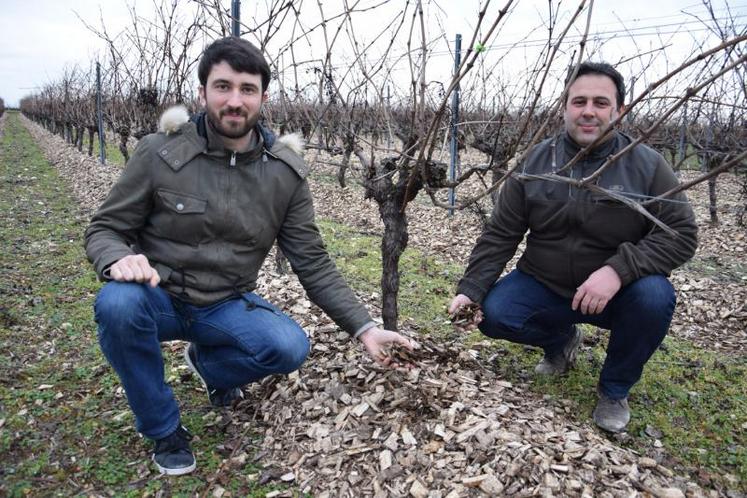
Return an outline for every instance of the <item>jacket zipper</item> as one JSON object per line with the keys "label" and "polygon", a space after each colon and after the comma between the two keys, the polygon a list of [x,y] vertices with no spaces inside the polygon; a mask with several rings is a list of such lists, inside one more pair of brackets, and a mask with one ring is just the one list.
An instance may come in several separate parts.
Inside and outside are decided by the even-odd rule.
{"label": "jacket zipper", "polygon": [[234,151],[232,151],[232,153],[229,164],[231,167],[235,167],[236,165],[236,152]]}
{"label": "jacket zipper", "polygon": [[[578,215],[579,217],[578,208],[579,208],[577,200],[573,194],[573,187],[569,184],[568,198],[571,218],[572,216],[572,224],[569,231],[570,235],[569,267],[570,281],[575,283],[576,277],[574,269],[574,256],[578,239],[577,229],[578,225]],[[569,175],[570,179],[573,179],[574,166],[570,168]]]}

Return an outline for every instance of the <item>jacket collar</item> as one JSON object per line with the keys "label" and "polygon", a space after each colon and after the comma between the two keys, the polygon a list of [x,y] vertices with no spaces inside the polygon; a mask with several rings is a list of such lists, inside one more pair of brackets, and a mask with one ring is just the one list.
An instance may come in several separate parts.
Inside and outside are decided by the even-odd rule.
{"label": "jacket collar", "polygon": [[[159,131],[172,137],[158,148],[158,156],[175,170],[179,170],[182,166],[201,153],[219,157],[225,157],[231,155],[231,151],[226,150],[220,138],[208,124],[205,112],[200,112],[189,117],[186,109],[181,106],[177,106],[166,111],[159,122]],[[237,155],[240,160],[251,160],[259,158],[263,153],[286,163],[298,173],[303,179],[309,171],[301,157],[303,144],[299,137],[293,135],[277,138],[271,130],[258,123],[255,128],[255,133],[258,138],[251,150]]]}
{"label": "jacket collar", "polygon": [[[220,136],[206,118],[206,129],[207,153],[210,155],[230,155],[235,152],[226,148]],[[264,147],[264,140],[256,125],[252,132],[253,136],[248,150],[235,154],[240,158],[256,159],[261,155]]]}
{"label": "jacket collar", "polygon": [[[609,139],[587,152],[585,157],[589,159],[596,159],[605,158],[612,154],[615,149],[620,136],[619,131],[613,130]],[[571,157],[575,156],[583,148],[572,139],[568,133],[565,130],[561,135],[561,140],[567,155]]]}

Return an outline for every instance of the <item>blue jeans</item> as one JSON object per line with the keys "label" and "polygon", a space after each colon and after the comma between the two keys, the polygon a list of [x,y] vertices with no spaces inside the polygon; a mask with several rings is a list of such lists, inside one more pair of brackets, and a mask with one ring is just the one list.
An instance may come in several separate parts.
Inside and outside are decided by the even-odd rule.
{"label": "blue jeans", "polygon": [[569,338],[574,324],[588,323],[611,331],[606,357],[599,379],[599,390],[611,399],[625,398],[634,384],[640,379],[644,366],[663,340],[669,328],[676,301],[674,289],[668,279],[660,275],[648,276],[635,281],[620,289],[607,305],[602,313],[586,315],[571,309],[572,300],[558,295],[529,275],[515,269],[498,281],[489,291],[482,303],[484,318],[478,328],[487,336],[542,348],[547,356],[558,355]]}
{"label": "blue jeans", "polygon": [[172,433],[179,425],[179,409],[170,387],[166,384],[160,342],[178,339],[194,343],[197,367],[207,383],[213,388],[224,389],[238,387],[273,374],[287,374],[299,368],[309,353],[309,340],[300,326],[274,306],[253,293],[248,293],[204,307],[193,306],[173,298],[159,287],[154,288],[138,283],[108,282],[99,292],[94,307],[100,347],[120,379],[135,417],[138,431],[148,438],[159,439]]}

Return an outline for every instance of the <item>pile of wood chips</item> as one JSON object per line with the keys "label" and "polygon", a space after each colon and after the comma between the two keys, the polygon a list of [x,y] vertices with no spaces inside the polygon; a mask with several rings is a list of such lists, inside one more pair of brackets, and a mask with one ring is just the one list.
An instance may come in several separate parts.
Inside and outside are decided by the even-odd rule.
{"label": "pile of wood chips", "polygon": [[[295,316],[311,334],[313,352],[301,370],[288,376],[268,380],[246,389],[247,399],[237,406],[236,421],[253,419],[254,429],[262,432],[260,460],[265,469],[260,481],[278,480],[294,483],[301,491],[318,497],[411,496],[416,498],[474,496],[650,496],[665,497],[706,496],[706,492],[686,477],[679,477],[650,457],[641,457],[610,442],[591,422],[577,426],[567,416],[571,402],[544,400],[498,377],[478,352],[455,343],[439,344],[418,336],[419,348],[412,353],[397,351],[397,360],[411,363],[412,369],[388,370],[374,364],[357,344],[311,305],[307,313]],[[261,293],[298,311],[304,293],[294,277],[273,275],[266,269]]]}

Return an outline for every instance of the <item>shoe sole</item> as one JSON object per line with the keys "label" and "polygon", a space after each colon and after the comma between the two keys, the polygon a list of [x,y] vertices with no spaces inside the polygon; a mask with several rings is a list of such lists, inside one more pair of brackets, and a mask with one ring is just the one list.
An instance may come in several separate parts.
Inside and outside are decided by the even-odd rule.
{"label": "shoe sole", "polygon": [[185,362],[190,369],[196,376],[202,384],[206,392],[209,393],[209,389],[206,382],[199,372],[194,364],[191,359],[189,353],[189,349],[192,344],[188,344],[183,351],[183,355]]}
{"label": "shoe sole", "polygon": [[[202,384],[204,389],[208,396],[208,403],[215,408],[223,408],[230,407],[234,402],[224,405],[220,404],[215,404],[210,398],[210,390],[206,382],[197,369],[195,364],[193,363],[189,354],[189,350],[190,344],[188,344],[183,351],[183,355],[185,362],[192,372],[195,374]],[[240,391],[239,398],[243,399],[243,392]]]}
{"label": "shoe sole", "polygon": [[592,419],[597,427],[607,432],[616,434],[619,433],[626,432],[627,424],[628,426],[629,421],[622,426],[618,428],[617,427],[613,428],[606,426],[602,425],[597,419],[596,414],[596,409],[592,415]]}
{"label": "shoe sole", "polygon": [[152,459],[159,472],[163,475],[168,475],[177,476],[187,474],[193,472],[196,468],[196,461],[192,463],[189,467],[177,468],[175,469],[162,467],[155,459],[155,454]]}

